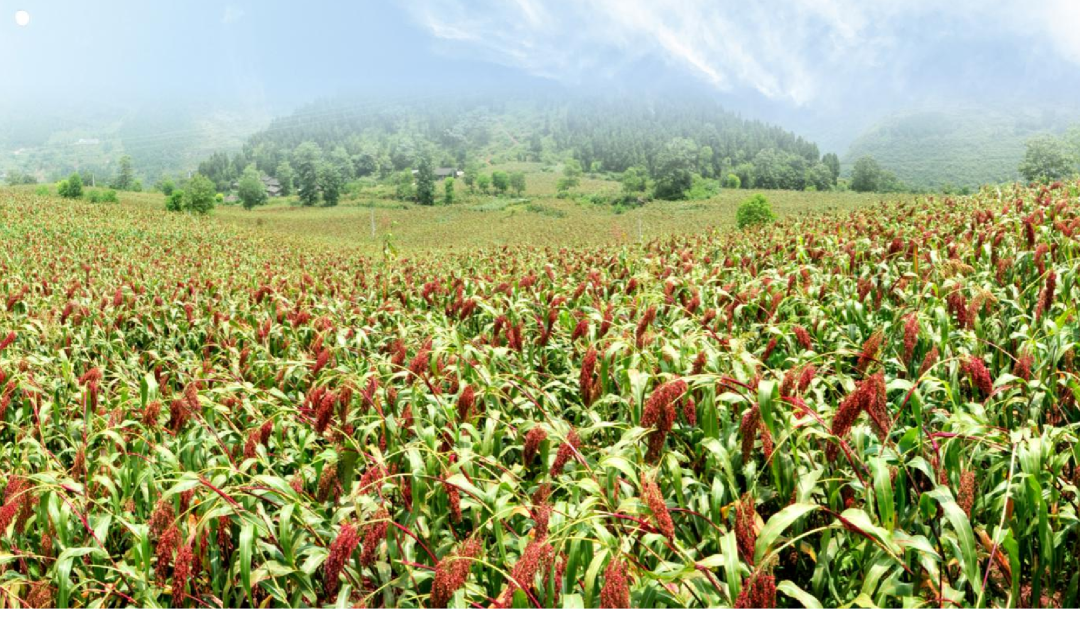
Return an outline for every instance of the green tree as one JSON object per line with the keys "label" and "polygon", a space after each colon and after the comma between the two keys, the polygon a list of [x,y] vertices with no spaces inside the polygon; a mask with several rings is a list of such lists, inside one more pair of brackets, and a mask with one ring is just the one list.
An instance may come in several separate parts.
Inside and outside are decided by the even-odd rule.
{"label": "green tree", "polygon": [[881,185],[884,172],[881,167],[872,156],[866,155],[859,158],[853,166],[851,181],[851,189],[858,192],[873,192],[878,190]]}
{"label": "green tree", "polygon": [[254,163],[246,167],[238,183],[237,194],[245,209],[250,210],[259,205],[267,203],[267,193],[260,174],[256,169]]}
{"label": "green tree", "polygon": [[1074,165],[1080,166],[1080,125],[1073,125],[1069,127],[1064,136],[1064,140],[1070,153]]}
{"label": "green tree", "polygon": [[623,195],[630,196],[646,192],[648,180],[647,172],[642,167],[632,167],[625,170],[620,179]]}
{"label": "green tree", "polygon": [[524,194],[526,189],[526,177],[524,172],[514,172],[510,174],[509,183],[511,189],[513,190],[514,194],[520,196]]}
{"label": "green tree", "polygon": [[341,194],[345,183],[340,167],[333,161],[321,160],[318,165],[317,170],[318,189],[321,193],[323,204],[328,207],[335,206],[339,203]]}
{"label": "green tree", "polygon": [[297,147],[292,156],[292,165],[296,173],[296,182],[301,203],[306,206],[312,206],[318,203],[320,197],[319,182],[319,170],[322,159],[319,147],[314,142],[304,142]]}
{"label": "green tree", "polygon": [[454,195],[455,179],[452,177],[447,177],[444,181],[444,202],[446,205],[450,205],[454,203]]}
{"label": "green tree", "polygon": [[745,201],[738,207],[736,215],[737,226],[741,229],[771,223],[775,220],[775,216],[772,211],[770,203],[764,195],[760,193],[756,193]]}
{"label": "green tree", "polygon": [[557,186],[559,192],[566,192],[576,187],[580,184],[580,178],[583,172],[581,164],[577,159],[571,158],[563,164],[563,177],[558,181]]}
{"label": "green tree", "polygon": [[832,171],[828,165],[824,163],[817,163],[806,171],[806,184],[813,187],[818,190],[829,190],[834,185],[834,181]]}
{"label": "green tree", "polygon": [[682,199],[692,186],[696,160],[698,150],[693,141],[683,138],[675,138],[668,142],[657,155],[654,165],[654,175],[655,181],[654,196],[660,199],[673,200]]}
{"label": "green tree", "polygon": [[505,193],[509,188],[509,175],[504,171],[494,171],[491,176],[492,180],[492,185],[498,193]]}
{"label": "green tree", "polygon": [[1070,156],[1065,142],[1051,135],[1041,135],[1028,140],[1024,158],[1018,168],[1021,175],[1029,182],[1049,182],[1066,177],[1073,172],[1073,160]]}
{"label": "green tree", "polygon": [[413,176],[410,171],[403,171],[396,174],[395,193],[395,197],[400,200],[405,201],[412,200],[414,197],[413,185],[414,181]]}
{"label": "green tree", "polygon": [[176,188],[175,184],[171,178],[166,177],[159,182],[157,186],[162,193],[167,197],[171,195]]}
{"label": "green tree", "polygon": [[486,173],[480,173],[477,178],[477,187],[481,193],[488,193],[491,184],[491,180],[490,176]]}
{"label": "green tree", "polygon": [[134,182],[134,175],[133,171],[132,160],[130,156],[125,154],[119,159],[119,172],[113,184],[113,188],[121,190],[130,190]]}
{"label": "green tree", "polygon": [[425,153],[421,157],[418,163],[416,177],[416,200],[418,204],[425,205],[434,205],[435,201],[435,186],[434,173],[431,159],[429,155]]}
{"label": "green tree", "polygon": [[479,164],[474,161],[471,161],[465,166],[463,180],[466,186],[469,188],[470,192],[474,190],[480,170]]}
{"label": "green tree", "polygon": [[214,184],[209,178],[197,173],[187,184],[183,196],[183,209],[189,212],[199,214],[208,214],[214,207],[216,203],[215,198],[217,192]]}
{"label": "green tree", "polygon": [[840,174],[841,168],[839,157],[834,153],[826,153],[822,158],[821,162],[829,168],[831,174],[830,187],[835,186]]}
{"label": "green tree", "polygon": [[168,197],[166,201],[166,210],[173,212],[180,212],[184,210],[184,204],[183,200],[184,196],[184,191],[181,189],[174,189],[172,193]]}
{"label": "green tree", "polygon": [[81,176],[77,173],[73,173],[65,180],[58,185],[58,194],[62,197],[72,199],[82,198],[83,192],[83,182]]}
{"label": "green tree", "polygon": [[292,194],[293,190],[293,182],[295,175],[295,173],[291,165],[287,162],[282,162],[277,168],[276,176],[281,186],[281,194],[284,196],[288,196]]}
{"label": "green tree", "polygon": [[713,162],[714,158],[714,153],[713,148],[707,145],[700,148],[697,160],[700,174],[703,177],[710,178],[714,176],[714,166]]}
{"label": "green tree", "polygon": [[739,189],[741,186],[741,179],[734,173],[728,174],[724,184],[725,187],[732,189]]}

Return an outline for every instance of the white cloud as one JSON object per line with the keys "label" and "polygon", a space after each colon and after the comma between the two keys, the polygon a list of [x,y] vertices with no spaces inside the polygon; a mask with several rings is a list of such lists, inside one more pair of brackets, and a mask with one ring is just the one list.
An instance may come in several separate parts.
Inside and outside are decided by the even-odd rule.
{"label": "white cloud", "polygon": [[245,15],[244,11],[232,5],[227,5],[224,10],[224,13],[221,22],[227,25],[235,23],[242,19]]}
{"label": "white cloud", "polygon": [[556,0],[410,0],[404,4],[418,22],[438,40],[485,60],[521,68],[533,74],[579,83],[641,58],[659,58],[721,90],[749,88],[767,97],[800,105],[813,101],[838,80],[852,81],[862,70],[889,70],[894,51],[928,43],[913,39],[911,24],[926,25],[925,37],[932,37],[938,25],[948,20],[969,25],[976,32],[1001,32],[1048,41],[1061,57],[1080,63],[1080,1],[1050,0],[1034,6],[1017,0],[782,0],[755,2],[721,2],[705,0],[592,0],[585,2],[564,2]]}

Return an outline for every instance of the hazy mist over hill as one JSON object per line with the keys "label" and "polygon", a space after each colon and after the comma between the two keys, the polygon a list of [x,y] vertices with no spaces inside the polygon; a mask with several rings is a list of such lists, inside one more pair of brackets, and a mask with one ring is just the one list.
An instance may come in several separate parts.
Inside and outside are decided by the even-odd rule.
{"label": "hazy mist over hill", "polygon": [[[155,127],[174,113],[185,141],[216,135],[210,149],[230,146],[271,119],[320,98],[342,96],[416,98],[446,93],[600,93],[628,98],[706,96],[727,109],[790,129],[843,156],[855,140],[885,117],[907,111],[959,110],[968,107],[1001,112],[1075,108],[1080,98],[1080,4],[1061,0],[1033,4],[1024,2],[799,0],[752,3],[622,0],[569,3],[542,0],[492,1],[427,0],[386,2],[195,0],[179,4],[118,1],[26,0],[20,4],[0,3],[0,145],[9,161],[14,150],[71,144],[84,136],[94,140],[122,139],[154,149]],[[30,24],[18,25],[12,17],[16,9],[28,11]]]}

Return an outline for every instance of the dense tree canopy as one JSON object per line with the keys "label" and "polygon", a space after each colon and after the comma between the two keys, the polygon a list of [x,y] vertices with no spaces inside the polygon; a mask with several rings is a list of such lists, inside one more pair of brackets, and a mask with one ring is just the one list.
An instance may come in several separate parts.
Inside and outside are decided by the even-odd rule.
{"label": "dense tree canopy", "polygon": [[[831,171],[831,187],[839,174],[839,160],[831,154],[822,162],[817,145],[780,128],[742,118],[706,100],[660,103],[645,101],[633,103],[598,99],[488,101],[482,98],[465,98],[428,106],[411,105],[357,106],[344,102],[321,102],[274,121],[267,130],[252,135],[237,154],[215,153],[199,165],[199,172],[213,181],[218,190],[228,190],[249,163],[281,180],[295,174],[297,187],[304,189],[303,178],[318,169],[318,160],[334,160],[343,183],[367,175],[389,180],[395,173],[415,169],[422,154],[428,154],[432,166],[466,169],[465,183],[471,190],[478,180],[477,160],[539,161],[553,164],[573,159],[584,173],[619,173],[638,166],[660,181],[660,194],[675,196],[685,193],[693,174],[718,181],[737,174],[742,186],[800,189],[810,184],[820,188],[823,178],[806,179],[815,166],[824,161]],[[490,173],[496,191],[507,192],[510,182]],[[577,187],[573,172],[560,183],[561,192]],[[304,205],[317,203],[316,190],[310,189],[300,197]],[[676,170],[672,162],[674,142],[679,140]]]}
{"label": "dense tree canopy", "polygon": [[1031,139],[1027,143],[1025,156],[1019,167],[1019,172],[1026,180],[1046,182],[1063,178],[1067,176],[1074,171],[1074,159],[1070,153],[1066,142],[1051,135],[1043,135]]}

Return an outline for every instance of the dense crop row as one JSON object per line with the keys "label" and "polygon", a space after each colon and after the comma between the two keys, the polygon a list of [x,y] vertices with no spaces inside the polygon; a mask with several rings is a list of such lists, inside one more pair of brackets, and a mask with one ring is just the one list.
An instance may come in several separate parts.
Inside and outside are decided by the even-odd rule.
{"label": "dense crop row", "polygon": [[0,196],[0,484],[0,603],[19,606],[695,607],[718,606],[1076,606],[1079,559],[1076,347],[1080,211],[1075,184],[1045,188],[1010,187],[971,198],[934,199],[785,222],[750,235],[714,233],[660,240],[643,248],[487,249],[451,256],[374,261],[218,227],[217,223],[124,206],[102,206],[15,194]]}

